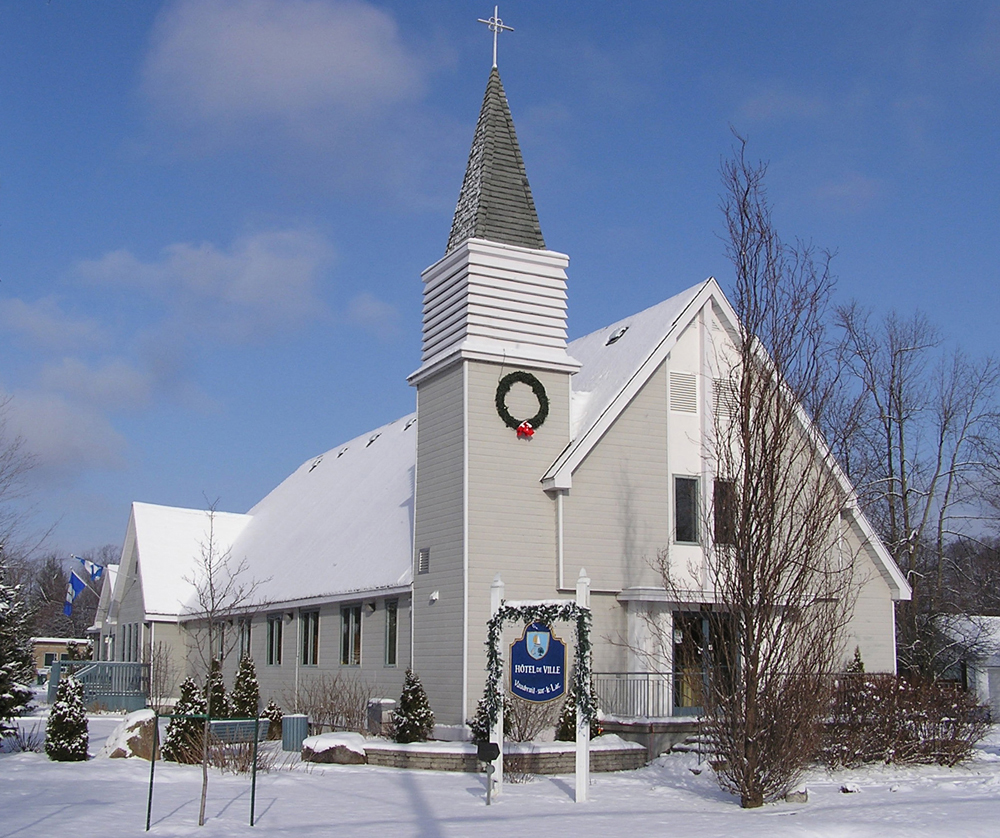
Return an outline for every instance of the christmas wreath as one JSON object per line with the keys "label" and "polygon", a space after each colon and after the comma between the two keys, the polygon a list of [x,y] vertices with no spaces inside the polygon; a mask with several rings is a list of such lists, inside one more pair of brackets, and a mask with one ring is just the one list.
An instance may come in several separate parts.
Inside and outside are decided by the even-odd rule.
{"label": "christmas wreath", "polygon": [[[527,371],[519,370],[510,373],[501,378],[497,388],[495,400],[498,414],[506,425],[517,432],[519,438],[531,438],[536,430],[544,423],[549,411],[549,401],[543,385],[537,377]],[[506,399],[513,385],[519,382],[525,384],[530,387],[538,402],[539,408],[535,415],[526,419],[518,419],[511,415],[506,405]]]}

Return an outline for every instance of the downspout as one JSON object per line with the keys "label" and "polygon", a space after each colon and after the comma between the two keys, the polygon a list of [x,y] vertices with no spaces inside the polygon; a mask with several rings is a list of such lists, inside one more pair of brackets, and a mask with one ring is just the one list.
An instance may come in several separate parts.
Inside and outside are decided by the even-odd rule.
{"label": "downspout", "polygon": [[[299,676],[300,654],[300,645],[301,619],[296,619],[296,637],[294,655],[295,666],[294,675],[294,683],[295,705],[297,712],[299,708]],[[292,619],[296,618],[296,613],[291,611]]]}
{"label": "downspout", "polygon": [[562,591],[565,587],[564,582],[564,516],[563,501],[565,490],[559,490],[556,495],[556,508],[557,526],[556,530],[557,542],[557,557],[558,589]]}

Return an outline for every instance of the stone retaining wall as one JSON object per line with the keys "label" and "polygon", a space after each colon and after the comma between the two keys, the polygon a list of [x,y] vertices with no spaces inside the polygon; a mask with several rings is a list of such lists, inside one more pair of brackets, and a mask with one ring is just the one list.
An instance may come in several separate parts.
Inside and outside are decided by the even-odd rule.
{"label": "stone retaining wall", "polygon": [[[383,740],[370,740],[365,743],[365,761],[371,765],[399,768],[480,773],[484,768],[477,758],[475,746],[470,743],[438,743],[399,745]],[[511,743],[505,749],[505,770],[535,774],[568,774],[575,772],[575,746],[569,743],[562,747],[547,745],[536,746]],[[619,742],[620,747],[595,747],[590,754],[591,772],[605,772],[636,769],[646,764],[646,749],[631,743]],[[307,761],[341,762],[340,749],[329,749],[315,755],[308,749],[303,749],[303,759]]]}

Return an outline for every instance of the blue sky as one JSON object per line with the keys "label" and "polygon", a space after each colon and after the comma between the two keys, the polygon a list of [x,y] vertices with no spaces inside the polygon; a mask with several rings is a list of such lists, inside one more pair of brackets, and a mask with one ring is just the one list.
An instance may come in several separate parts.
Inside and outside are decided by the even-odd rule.
{"label": "blue sky", "polygon": [[[73,552],[122,539],[131,500],[245,511],[306,459],[414,409],[414,393],[404,380],[419,364],[421,271],[442,256],[491,60],[490,4],[468,0],[385,2],[321,0],[179,0],[175,2],[0,0],[0,394],[11,397],[9,418],[39,457],[32,479],[35,529],[55,525],[48,547]],[[1000,2],[532,2],[508,0],[499,13],[516,31],[501,36],[499,62],[548,247],[570,254],[570,336],[586,334],[714,274],[728,288],[732,271],[722,255],[718,168],[732,146],[731,125],[749,137],[751,155],[769,161],[768,184],[779,232],[835,250],[840,297],[883,311],[926,311],[945,337],[977,355],[994,351],[1000,274]]]}

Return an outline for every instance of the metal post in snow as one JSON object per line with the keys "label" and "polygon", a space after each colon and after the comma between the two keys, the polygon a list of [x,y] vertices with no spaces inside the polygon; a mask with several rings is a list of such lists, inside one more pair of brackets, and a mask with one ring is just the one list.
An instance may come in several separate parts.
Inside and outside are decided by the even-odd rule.
{"label": "metal post in snow", "polygon": [[255,814],[255,800],[257,767],[258,746],[259,738],[259,724],[260,720],[258,715],[254,722],[254,734],[253,751],[252,774],[250,810],[250,827],[254,826]]}
{"label": "metal post in snow", "polygon": [[147,814],[145,831],[149,831],[150,827],[155,763],[158,749],[158,735],[159,713],[154,710],[154,720],[153,743],[150,764],[150,776],[148,797],[147,804]]}
{"label": "metal post in snow", "polygon": [[[499,795],[502,791],[504,771],[503,767],[504,745],[504,720],[503,685],[502,681],[497,685],[499,709],[498,718],[490,734],[490,741],[496,743],[499,748],[499,754],[494,762],[493,785],[493,795]],[[491,601],[491,616],[495,616],[499,611],[503,603],[505,586],[498,571],[491,585],[490,591]]]}
{"label": "metal post in snow", "polygon": [[[589,783],[590,724],[584,715],[580,696],[577,696],[576,707],[576,749],[575,772],[575,799],[578,804],[588,801]],[[590,580],[586,573],[585,569],[581,568],[577,582],[576,591],[576,601],[578,606],[582,608],[590,608]],[[577,642],[581,640],[578,635]],[[585,688],[590,688],[588,683]]]}

